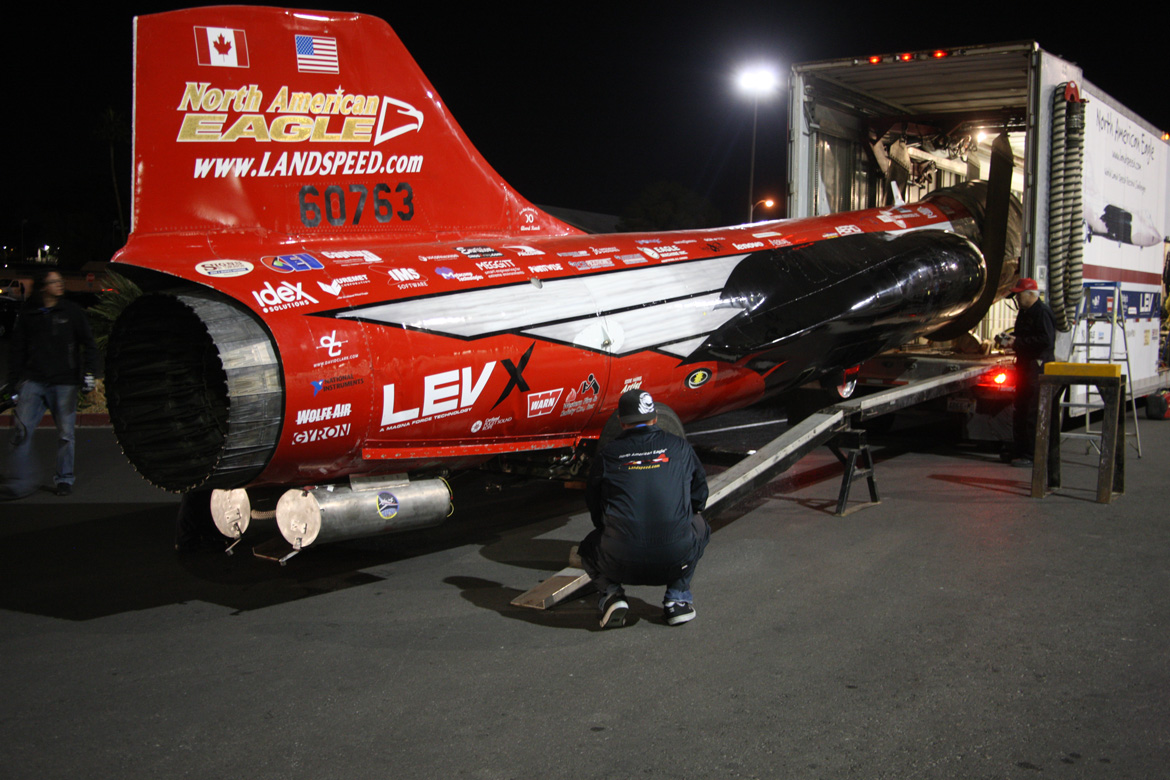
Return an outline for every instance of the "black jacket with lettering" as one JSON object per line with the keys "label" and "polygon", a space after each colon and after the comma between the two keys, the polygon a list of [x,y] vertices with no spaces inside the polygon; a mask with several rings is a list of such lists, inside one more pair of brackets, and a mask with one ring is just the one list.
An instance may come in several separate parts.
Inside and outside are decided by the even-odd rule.
{"label": "black jacket with lettering", "polygon": [[96,373],[99,365],[97,349],[84,309],[71,301],[61,297],[53,308],[43,308],[31,303],[22,308],[13,332],[10,350],[9,379],[14,385],[21,381],[28,380],[51,385],[80,385],[83,373]]}
{"label": "black jacket with lettering", "polygon": [[587,487],[586,500],[594,525],[603,531],[600,548],[602,555],[616,562],[668,564],[690,560],[696,543],[691,517],[705,506],[708,495],[706,476],[698,457],[687,442],[651,424],[626,430],[603,448],[594,461]]}
{"label": "black jacket with lettering", "polygon": [[1013,348],[1019,361],[1040,361],[1044,363],[1053,361],[1056,329],[1053,312],[1043,301],[1038,300],[1029,307],[1018,312],[1013,332],[1014,340]]}

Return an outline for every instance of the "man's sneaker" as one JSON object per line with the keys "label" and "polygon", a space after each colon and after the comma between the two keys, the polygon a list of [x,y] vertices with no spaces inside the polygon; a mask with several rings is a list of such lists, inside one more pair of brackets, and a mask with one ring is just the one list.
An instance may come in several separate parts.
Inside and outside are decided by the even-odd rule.
{"label": "man's sneaker", "polygon": [[696,612],[694,608],[690,603],[682,602],[668,602],[664,604],[664,614],[667,625],[679,625],[694,619],[696,616]]}
{"label": "man's sneaker", "polygon": [[71,494],[72,488],[70,484],[62,482],[57,484],[54,491],[57,496],[67,496]]}
{"label": "man's sneaker", "polygon": [[624,626],[629,607],[622,592],[607,595],[600,603],[601,616],[600,623],[601,628],[619,627]]}

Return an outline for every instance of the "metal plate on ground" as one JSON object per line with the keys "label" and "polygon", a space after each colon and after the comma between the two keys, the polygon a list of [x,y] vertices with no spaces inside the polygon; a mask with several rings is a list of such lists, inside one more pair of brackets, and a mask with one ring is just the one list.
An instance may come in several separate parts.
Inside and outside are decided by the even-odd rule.
{"label": "metal plate on ground", "polygon": [[591,577],[581,568],[567,567],[511,601],[511,605],[539,609],[548,609],[576,595],[591,582]]}

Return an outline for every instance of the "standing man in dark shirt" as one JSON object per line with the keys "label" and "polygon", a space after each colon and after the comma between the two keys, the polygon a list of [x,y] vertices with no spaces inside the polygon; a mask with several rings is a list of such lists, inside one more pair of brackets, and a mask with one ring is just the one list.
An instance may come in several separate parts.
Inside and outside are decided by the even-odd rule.
{"label": "standing man in dark shirt", "polygon": [[1012,336],[1004,344],[1016,353],[1016,390],[1013,423],[1013,445],[1011,451],[1004,454],[1004,460],[1018,466],[1031,466],[1035,440],[1039,390],[1039,378],[1044,364],[1054,360],[1055,332],[1055,320],[1051,309],[1039,299],[1038,285],[1033,278],[1021,278],[1011,291],[1016,297],[1019,308]]}
{"label": "standing man in dark shirt", "polygon": [[696,617],[690,587],[697,563],[709,541],[710,527],[699,513],[705,505],[708,494],[705,472],[688,442],[657,427],[657,411],[650,393],[632,389],[621,396],[617,412],[623,431],[596,455],[585,495],[595,529],[581,542],[579,553],[585,569],[600,592],[601,627],[623,626],[629,608],[622,585],[665,585],[664,616],[668,625],[680,625]]}
{"label": "standing man in dark shirt", "polygon": [[55,494],[63,496],[71,493],[74,480],[74,431],[78,390],[92,391],[98,363],[97,349],[84,310],[64,297],[64,280],[57,271],[48,271],[35,283],[33,292],[18,318],[12,337],[9,371],[9,381],[17,396],[6,478],[0,489],[0,497],[19,498],[31,494],[37,487],[31,460],[32,435],[46,409],[52,414],[59,436],[55,479]]}

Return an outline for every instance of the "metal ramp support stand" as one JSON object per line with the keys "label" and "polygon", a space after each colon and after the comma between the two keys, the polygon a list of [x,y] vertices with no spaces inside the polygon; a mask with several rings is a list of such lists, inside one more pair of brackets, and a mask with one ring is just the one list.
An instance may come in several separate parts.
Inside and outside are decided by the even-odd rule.
{"label": "metal ramp support stand", "polygon": [[1060,406],[1056,401],[1056,394],[1073,385],[1092,385],[1103,398],[1105,409],[1097,447],[1100,452],[1096,500],[1100,503],[1110,503],[1114,494],[1124,494],[1125,449],[1124,439],[1126,380],[1117,364],[1091,366],[1072,363],[1048,363],[1040,380],[1040,395],[1033,465],[1031,497],[1042,498],[1061,486],[1060,431]]}
{"label": "metal ramp support stand", "polygon": [[[1083,364],[1097,365],[1114,363],[1116,358],[1123,358],[1126,377],[1132,376],[1129,355],[1124,306],[1120,281],[1105,283],[1085,283],[1084,293],[1077,307],[1073,325],[1072,356],[1076,355],[1078,349],[1084,349]],[[1061,408],[1079,408],[1084,412],[1084,433],[1063,433],[1063,440],[1076,439],[1087,440],[1095,447],[1100,438],[1100,432],[1091,430],[1089,415],[1092,411],[1101,407],[1100,401],[1090,401],[1089,394],[1091,390],[1086,388],[1084,402],[1061,401]],[[1140,433],[1136,403],[1131,389],[1123,399],[1123,406],[1128,405],[1133,417],[1133,432],[1124,435],[1134,437],[1138,458],[1142,456]],[[1095,342],[1092,338],[1094,324],[1108,323],[1108,340]],[[1116,348],[1116,334],[1120,324],[1122,338],[1120,355]],[[1084,341],[1077,341],[1078,330],[1084,325]]]}
{"label": "metal ramp support stand", "polygon": [[[845,467],[835,515],[844,516],[860,509],[879,504],[880,500],[877,489],[872,454],[868,446],[864,430],[849,429],[841,432],[833,440],[828,443],[828,447],[837,458]],[[846,509],[854,478],[863,476],[867,479],[870,501]]]}

